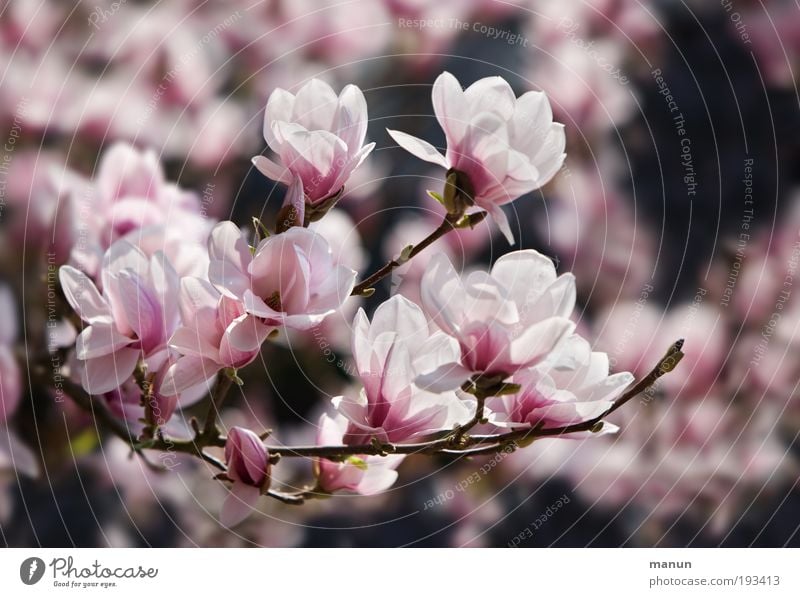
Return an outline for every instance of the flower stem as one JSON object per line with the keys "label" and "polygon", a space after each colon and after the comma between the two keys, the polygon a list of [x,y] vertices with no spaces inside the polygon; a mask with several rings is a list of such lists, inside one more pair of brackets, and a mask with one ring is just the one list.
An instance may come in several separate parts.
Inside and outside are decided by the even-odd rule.
{"label": "flower stem", "polygon": [[438,227],[425,238],[411,248],[406,259],[402,260],[394,259],[383,266],[354,287],[351,296],[357,296],[368,294],[373,289],[374,285],[390,274],[395,269],[406,263],[448,233],[461,227],[460,223],[463,217],[469,218],[467,226],[473,227],[482,221],[487,216],[487,212],[477,212],[466,216],[459,214],[447,214]]}
{"label": "flower stem", "polygon": [[[486,392],[476,392],[478,402],[474,417],[461,428],[438,438],[414,444],[384,444],[377,442],[360,445],[320,446],[266,446],[272,456],[286,457],[323,458],[339,461],[354,455],[380,455],[393,454],[416,455],[451,455],[460,457],[492,454],[525,446],[536,438],[551,437],[587,431],[599,431],[603,419],[649,388],[663,375],[673,370],[683,356],[683,339],[674,343],[651,371],[621,396],[601,415],[590,420],[566,426],[547,428],[540,426],[487,435],[470,435],[466,433],[483,419]],[[81,407],[93,415],[96,423],[103,426],[130,445],[132,450],[138,453],[145,449],[168,451],[189,454],[201,459],[222,471],[226,470],[224,464],[204,452],[205,447],[224,447],[226,439],[216,426],[217,414],[234,380],[225,371],[221,373],[209,405],[209,412],[202,430],[197,427],[194,439],[183,441],[174,441],[160,434],[144,443],[137,443],[133,434],[124,421],[115,417],[106,407],[86,393],[83,388],[67,379],[63,381],[63,389]],[[300,505],[315,492],[284,493],[271,490],[266,495],[288,504]]]}

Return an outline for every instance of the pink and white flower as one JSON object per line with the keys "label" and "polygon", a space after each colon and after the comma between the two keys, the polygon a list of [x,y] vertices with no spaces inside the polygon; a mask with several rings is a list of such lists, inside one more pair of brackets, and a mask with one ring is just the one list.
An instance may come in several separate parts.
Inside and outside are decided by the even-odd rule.
{"label": "pink and white flower", "polygon": [[262,493],[268,489],[270,482],[269,454],[261,439],[253,432],[240,427],[232,427],[228,432],[225,447],[225,459],[227,467],[227,476],[232,482],[231,490],[224,502],[220,516],[221,522],[229,527],[237,524],[250,514]]}
{"label": "pink and white flower", "polygon": [[177,294],[179,282],[177,274],[161,252],[147,258],[137,247],[122,239],[111,246],[105,255],[101,272],[102,294],[92,280],[84,273],[70,266],[60,268],[60,282],[66,298],[75,311],[87,325],[76,340],[76,356],[80,363],[81,384],[89,394],[102,394],[116,389],[131,376],[140,359],[144,359],[149,371],[158,371],[168,358],[167,341],[179,323],[178,305],[174,298]]}
{"label": "pink and white flower", "polygon": [[253,254],[240,230],[231,222],[222,222],[213,229],[209,243],[210,264],[209,277],[211,282],[224,296],[242,303],[245,312],[233,321],[233,325],[229,330],[231,346],[243,352],[257,350],[270,331],[281,326],[299,330],[309,329],[340,308],[353,289],[357,272],[343,265],[337,265],[329,245],[321,235],[302,227],[293,227],[280,234],[267,237],[258,244]]}
{"label": "pink and white flower", "polygon": [[414,382],[419,375],[438,366],[459,359],[459,348],[455,340],[441,332],[429,333],[428,321],[420,308],[403,297],[396,295],[378,307],[371,322],[361,308],[353,321],[352,349],[357,370],[364,389],[356,396],[344,396],[334,399],[334,405],[350,422],[344,438],[345,443],[366,444],[374,437],[381,441],[396,443],[466,422],[471,417],[471,411],[454,392],[435,394],[416,386]]}
{"label": "pink and white flower", "polygon": [[208,227],[200,212],[200,202],[195,194],[166,181],[156,153],[152,150],[142,151],[124,143],[116,143],[104,154],[93,182],[84,181],[72,183],[74,210],[89,218],[88,222],[75,223],[89,238],[85,246],[76,245],[71,256],[72,263],[91,276],[97,274],[104,251],[115,242],[125,237],[137,245],[135,231],[154,226],[178,227],[184,239],[202,242],[208,234]]}
{"label": "pink and white flower", "polygon": [[360,89],[354,85],[347,85],[338,96],[329,85],[317,79],[312,79],[301,88],[296,95],[279,88],[271,94],[266,106],[263,133],[270,148],[278,155],[279,164],[263,156],[253,157],[253,163],[266,177],[289,186],[295,177],[301,180],[306,202],[314,205],[337,195],[353,172],[373,149],[374,143],[364,145],[368,119],[366,102]]}
{"label": "pink and white flower", "polygon": [[[512,382],[522,387],[516,394],[490,398],[486,403],[491,412],[490,421],[499,427],[522,428],[543,425],[550,428],[572,425],[591,420],[604,414],[634,379],[633,375],[626,372],[609,375],[609,359],[605,353],[592,351],[589,343],[578,335],[574,335],[569,338],[543,362],[531,368],[518,371],[512,378]],[[615,431],[615,426],[605,422],[602,432]]]}
{"label": "pink and white flower", "polygon": [[456,362],[443,365],[418,379],[417,383],[436,391],[456,388],[473,376],[505,378],[542,361],[572,333],[575,326],[569,319],[574,307],[576,296],[574,277],[570,274],[557,275],[554,265],[549,258],[533,250],[510,252],[497,260],[490,273],[475,271],[462,280],[444,255],[435,255],[423,277],[421,285],[422,302],[427,315],[444,331],[459,341],[460,357]]}
{"label": "pink and white flower", "polygon": [[[373,495],[388,489],[397,480],[398,474],[395,470],[404,459],[404,455],[372,456],[374,455],[351,456],[341,463],[321,458],[314,460],[314,470],[319,490],[331,493],[344,490],[364,495]],[[320,417],[317,439],[317,445],[341,445],[348,426],[348,421],[343,415],[338,415],[334,418],[324,414]]]}
{"label": "pink and white flower", "polygon": [[177,394],[199,385],[208,387],[219,370],[230,367],[238,368],[250,363],[258,354],[259,350],[241,351],[232,346],[230,340],[230,330],[234,321],[245,314],[241,303],[222,294],[207,281],[197,278],[182,278],[179,299],[182,326],[177,329],[169,340],[169,345],[182,355],[168,368],[159,391],[167,396]]}
{"label": "pink and white flower", "polygon": [[530,91],[517,98],[509,84],[501,77],[490,77],[478,80],[464,91],[453,75],[445,71],[434,82],[432,94],[434,113],[447,138],[447,151],[444,157],[431,143],[399,131],[389,130],[389,134],[402,147],[417,157],[445,168],[454,170],[468,182],[463,190],[476,205],[490,214],[510,243],[514,241],[507,218],[500,207],[546,184],[556,173],[565,159],[565,136],[563,124],[554,122],[548,98],[543,92]]}

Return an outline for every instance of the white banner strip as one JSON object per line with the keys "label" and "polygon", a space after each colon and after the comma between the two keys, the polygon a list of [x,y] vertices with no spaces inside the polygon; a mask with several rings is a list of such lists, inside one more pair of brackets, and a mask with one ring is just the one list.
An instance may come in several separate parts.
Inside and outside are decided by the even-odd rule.
{"label": "white banner strip", "polygon": [[173,549],[9,549],[0,551],[0,585],[3,595],[25,596],[81,594],[124,596],[157,595],[199,597],[237,594],[334,597],[367,593],[382,597],[407,597],[413,591],[421,595],[495,596],[500,594],[545,595],[555,592],[568,595],[643,595],[800,596],[798,550],[682,549],[422,550],[339,549],[335,550]]}

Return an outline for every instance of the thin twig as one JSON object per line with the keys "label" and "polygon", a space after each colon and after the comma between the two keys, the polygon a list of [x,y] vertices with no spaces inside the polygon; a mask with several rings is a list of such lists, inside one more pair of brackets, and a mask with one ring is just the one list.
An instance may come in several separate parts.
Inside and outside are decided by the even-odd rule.
{"label": "thin twig", "polygon": [[[424,239],[414,246],[409,252],[406,259],[402,260],[394,259],[383,266],[354,287],[351,296],[357,296],[362,295],[372,289],[374,285],[390,274],[395,269],[406,263],[435,242],[450,232],[458,229],[457,224],[464,216],[460,214],[446,214],[439,226]],[[469,226],[473,227],[485,219],[487,212],[477,212],[467,216],[469,220]]]}
{"label": "thin twig", "polygon": [[[570,425],[550,428],[536,427],[489,435],[466,435],[467,431],[484,417],[480,398],[473,419],[460,430],[430,441],[410,444],[385,444],[378,442],[359,445],[319,446],[267,446],[269,453],[274,456],[285,457],[321,458],[341,460],[353,455],[420,454],[430,455],[441,454],[464,456],[485,455],[516,448],[536,439],[590,431],[598,431],[603,419],[652,386],[662,375],[673,370],[682,357],[683,339],[674,343],[652,371],[621,396],[603,414],[590,420]],[[226,375],[220,377],[209,407],[209,415],[203,429],[193,440],[175,441],[160,435],[141,444],[137,443],[122,420],[116,418],[99,402],[94,400],[78,385],[65,378],[63,387],[79,406],[92,413],[98,422],[129,444],[137,452],[146,449],[178,452],[196,456],[222,471],[226,471],[224,464],[204,452],[205,447],[224,447],[226,438],[222,436],[216,426],[216,414],[230,387],[231,378]],[[302,504],[306,498],[314,496],[313,492],[306,491],[290,494],[269,490],[267,495],[288,504]]]}
{"label": "thin twig", "polygon": [[514,443],[521,445],[536,438],[553,437],[587,431],[599,431],[598,425],[602,424],[603,419],[652,386],[660,377],[674,368],[683,356],[681,350],[684,340],[679,340],[673,344],[654,369],[616,400],[611,407],[599,416],[583,422],[570,425],[550,428],[536,427],[495,434],[458,437],[458,433],[428,442],[409,444],[386,444],[376,443],[357,445],[327,446],[298,446],[292,447],[268,446],[269,453],[286,457],[319,457],[338,460],[355,455],[406,454],[448,454],[461,453],[467,455],[476,455],[469,449],[478,446],[483,446],[480,453],[491,453],[500,451]]}

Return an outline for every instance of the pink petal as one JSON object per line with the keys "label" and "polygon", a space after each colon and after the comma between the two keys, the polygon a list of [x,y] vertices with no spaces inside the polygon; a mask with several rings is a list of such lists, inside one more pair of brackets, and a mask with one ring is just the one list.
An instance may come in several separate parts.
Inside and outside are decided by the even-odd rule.
{"label": "pink petal", "polygon": [[81,360],[89,359],[110,354],[131,343],[132,339],[118,332],[114,324],[96,323],[84,329],[78,337],[76,341],[76,357]]}
{"label": "pink petal", "polygon": [[127,322],[144,344],[150,345],[158,340],[164,332],[162,328],[164,320],[161,306],[151,292],[151,289],[145,287],[142,280],[138,276],[126,271],[119,273],[118,282],[118,289],[122,307],[124,311]]}
{"label": "pink petal", "polygon": [[258,351],[263,342],[274,328],[264,324],[257,318],[250,315],[242,315],[232,322],[225,332],[229,338],[230,345],[237,350],[244,352]]}
{"label": "pink petal", "polygon": [[213,322],[216,318],[217,307],[220,299],[220,293],[208,281],[194,277],[183,277],[181,281],[181,288],[179,294],[179,307],[182,320],[185,325],[191,325],[199,320],[205,324]]}
{"label": "pink petal", "polygon": [[217,346],[213,345],[208,337],[202,336],[203,332],[210,332],[214,334],[215,330],[204,330],[200,328],[184,327],[179,327],[168,341],[169,346],[173,348],[183,355],[191,355],[203,357],[214,360],[218,357],[219,351]]}
{"label": "pink petal", "polygon": [[305,209],[306,199],[303,187],[303,183],[302,179],[298,177],[294,177],[288,187],[284,201],[284,205],[291,205],[295,211],[295,221],[290,223],[293,226],[303,226],[305,218]]}
{"label": "pink petal", "polygon": [[131,376],[142,352],[137,349],[123,348],[111,354],[83,361],[83,368],[81,372],[82,384],[85,390],[92,395],[102,394],[116,389]]}
{"label": "pink petal", "polygon": [[279,145],[272,131],[272,124],[277,121],[291,121],[295,100],[295,96],[291,93],[281,88],[276,88],[270,95],[266,105],[264,118],[263,131],[263,136],[272,150],[277,152]]}

